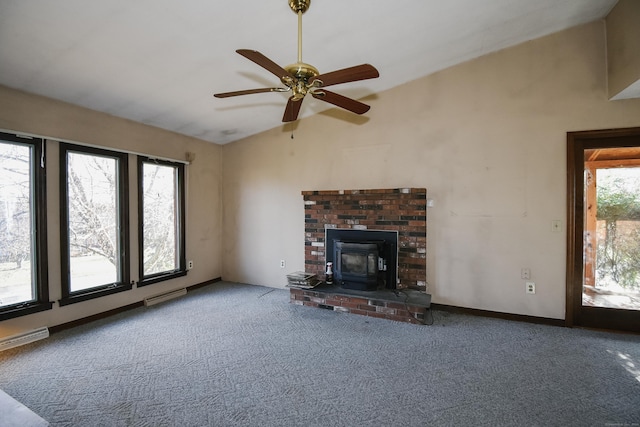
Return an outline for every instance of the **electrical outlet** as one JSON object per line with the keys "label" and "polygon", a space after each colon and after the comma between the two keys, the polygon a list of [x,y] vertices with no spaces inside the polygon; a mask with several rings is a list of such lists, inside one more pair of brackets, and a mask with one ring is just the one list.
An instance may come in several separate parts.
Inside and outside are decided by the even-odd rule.
{"label": "electrical outlet", "polygon": [[285,268],[286,264],[285,260],[280,260],[280,268]]}
{"label": "electrical outlet", "polygon": [[528,268],[522,268],[521,271],[521,279],[527,280],[531,279],[531,270]]}
{"label": "electrical outlet", "polygon": [[536,293],[535,288],[535,283],[533,282],[526,282],[526,293],[530,294],[534,294]]}
{"label": "electrical outlet", "polygon": [[189,270],[193,269],[194,265],[194,264],[192,260],[191,260],[187,262],[187,269]]}

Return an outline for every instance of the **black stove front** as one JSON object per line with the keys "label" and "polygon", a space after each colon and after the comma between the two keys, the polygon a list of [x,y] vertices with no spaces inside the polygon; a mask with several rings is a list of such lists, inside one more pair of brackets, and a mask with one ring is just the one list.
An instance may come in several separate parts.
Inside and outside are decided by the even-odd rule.
{"label": "black stove front", "polygon": [[395,289],[397,282],[397,232],[366,230],[336,229],[327,229],[325,239],[326,261],[333,262],[334,279],[336,284],[346,289],[350,289],[371,291],[379,289]]}

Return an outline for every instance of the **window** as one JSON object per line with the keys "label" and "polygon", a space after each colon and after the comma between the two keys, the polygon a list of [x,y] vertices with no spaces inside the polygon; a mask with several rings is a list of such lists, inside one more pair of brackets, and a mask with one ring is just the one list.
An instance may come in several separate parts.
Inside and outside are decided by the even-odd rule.
{"label": "window", "polygon": [[0,133],[0,321],[49,309],[53,306],[48,300],[46,237],[46,206],[45,187],[46,181],[43,140]]}
{"label": "window", "polygon": [[59,305],[64,305],[131,289],[129,281],[128,192],[128,155],[100,149],[60,144],[61,196],[61,218],[62,298]]}
{"label": "window", "polygon": [[138,156],[139,216],[141,223],[139,235],[140,271],[140,286],[147,285],[186,274],[185,250],[184,179],[184,165],[167,161],[157,160]]}

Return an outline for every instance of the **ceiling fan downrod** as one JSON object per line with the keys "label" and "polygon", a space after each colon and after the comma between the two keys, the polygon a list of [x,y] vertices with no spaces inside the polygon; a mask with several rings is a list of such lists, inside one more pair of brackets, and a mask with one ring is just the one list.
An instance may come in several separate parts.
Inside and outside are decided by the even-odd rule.
{"label": "ceiling fan downrod", "polygon": [[[298,15],[298,53],[297,62],[284,67],[291,75],[295,76],[297,80],[294,84],[289,86],[293,89],[294,99],[297,101],[302,100],[312,86],[308,84],[309,80],[315,76],[319,75],[319,71],[313,66],[302,61],[302,14],[308,10],[311,0],[288,0],[291,10]],[[315,85],[319,86],[320,82]]]}
{"label": "ceiling fan downrod", "polygon": [[302,63],[302,15],[303,11],[298,11],[298,56],[297,61],[298,63]]}
{"label": "ceiling fan downrod", "polygon": [[297,14],[298,18],[298,63],[302,63],[302,14],[306,12],[310,5],[311,0],[289,0],[289,5],[292,11]]}

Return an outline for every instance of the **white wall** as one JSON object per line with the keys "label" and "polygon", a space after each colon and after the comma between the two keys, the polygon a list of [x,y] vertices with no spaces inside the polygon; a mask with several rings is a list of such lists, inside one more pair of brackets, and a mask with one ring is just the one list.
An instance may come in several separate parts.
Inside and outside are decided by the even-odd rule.
{"label": "white wall", "polygon": [[[428,290],[436,303],[518,314],[564,319],[565,309],[565,274],[566,234],[551,232],[552,220],[566,220],[566,132],[571,131],[640,126],[640,100],[608,101],[606,82],[605,29],[602,21],[574,28],[489,55],[420,79],[365,100],[373,109],[363,117],[332,110],[303,120],[296,124],[295,139],[290,139],[290,124],[223,147],[224,215],[223,275],[224,279],[283,288],[288,272],[304,269],[304,212],[301,190],[425,187],[436,206],[428,210]],[[522,267],[530,267],[537,294],[526,295],[520,273]],[[287,260],[286,269],[279,269],[279,259]],[[347,85],[334,90],[349,95]]]}
{"label": "white wall", "polygon": [[[222,219],[221,196],[222,166],[221,147],[202,141],[38,96],[30,95],[0,86],[0,129],[23,133],[47,136],[51,138],[47,143],[47,189],[49,292],[51,302],[61,298],[60,257],[58,159],[58,143],[56,139],[76,142],[118,150],[130,151],[168,159],[185,160],[187,152],[194,153],[195,159],[186,169],[186,224],[187,229],[186,250],[187,259],[194,261],[194,268],[184,277],[84,302],[59,307],[56,302],[52,310],[0,322],[0,338],[38,327],[59,325],[140,301],[148,296],[204,282],[220,277],[222,273],[221,260]],[[130,155],[130,194],[132,273],[132,279],[137,279],[137,185],[135,175],[136,160],[134,155]]]}

